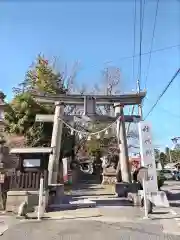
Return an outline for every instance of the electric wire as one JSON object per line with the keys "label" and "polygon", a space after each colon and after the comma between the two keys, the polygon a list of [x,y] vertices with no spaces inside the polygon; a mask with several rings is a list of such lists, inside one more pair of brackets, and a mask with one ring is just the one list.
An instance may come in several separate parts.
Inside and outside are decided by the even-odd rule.
{"label": "electric wire", "polygon": [[[144,0],[142,3],[142,0],[140,0],[140,33],[139,50],[139,67],[138,78],[137,82],[138,92],[140,92],[140,86],[141,76],[142,60],[142,41],[143,33],[144,19],[145,9],[145,5],[146,1]],[[135,44],[136,30],[136,0],[135,0],[134,17],[134,44]],[[127,135],[129,134],[131,123],[129,123],[127,129]],[[131,115],[133,115],[135,107],[134,105],[132,108]],[[135,51],[135,45],[134,46],[134,53]],[[134,59],[133,57],[133,61],[134,63]],[[134,71],[134,69],[132,70]],[[134,72],[132,73],[134,74]],[[132,76],[134,77],[134,75]]]}
{"label": "electric wire", "polygon": [[[144,14],[145,4],[145,0],[144,0],[144,4],[142,6],[142,0],[140,2],[140,38],[139,55],[139,69],[137,81],[137,92],[140,93],[141,89],[141,82],[142,66],[142,41],[144,20]],[[142,119],[142,103],[138,105],[138,110],[139,114],[141,117]]]}
{"label": "electric wire", "polygon": [[143,33],[144,17],[145,1],[145,0],[144,1],[143,3],[142,0],[140,0],[140,31],[139,35],[140,33],[139,40],[139,60],[138,75],[137,80],[138,78],[138,93],[140,90],[141,80],[142,64],[142,43]]}
{"label": "electric wire", "polygon": [[[159,103],[158,108],[159,106],[159,111],[161,111],[162,113],[162,111],[172,116],[172,117],[180,119],[180,115],[174,113],[165,108],[161,105]],[[144,100],[146,100],[150,102],[152,105],[153,101],[146,97],[145,98]]]}
{"label": "electric wire", "polygon": [[175,73],[171,79],[168,83],[166,87],[164,88],[162,92],[159,96],[156,101],[153,105],[144,119],[144,120],[150,115],[157,105],[160,100],[166,92],[171,85],[175,79],[179,74],[180,72],[180,67]]}
{"label": "electric wire", "polygon": [[148,77],[149,76],[150,64],[151,64],[152,52],[154,40],[156,27],[158,13],[159,5],[159,0],[157,0],[156,5],[155,17],[154,22],[153,31],[151,40],[150,51],[148,62],[147,69],[147,73],[145,79],[145,89],[146,89]]}
{"label": "electric wire", "polygon": [[[168,50],[174,48],[180,47],[180,44],[175,44],[177,45],[166,46],[168,47],[161,48],[154,50],[142,53],[141,56],[152,54],[159,52]],[[134,58],[139,57],[139,54],[135,54],[134,56],[130,56],[123,57],[118,60],[121,60],[132,59],[134,57]],[[107,62],[109,63],[112,61]]]}
{"label": "electric wire", "polygon": [[134,21],[133,19],[134,23],[134,31],[133,36],[134,34],[133,45],[133,80],[134,82],[135,68],[135,57],[136,43],[136,0],[134,0]]}
{"label": "electric wire", "polygon": [[[133,80],[134,82],[135,68],[135,58],[136,42],[136,16],[137,8],[136,10],[137,6],[137,2],[138,1],[134,0],[134,37],[133,44],[134,42],[133,49]],[[128,135],[130,128],[130,124],[129,122],[127,129],[127,135]],[[131,111],[131,115],[133,114],[134,110],[134,104]]]}

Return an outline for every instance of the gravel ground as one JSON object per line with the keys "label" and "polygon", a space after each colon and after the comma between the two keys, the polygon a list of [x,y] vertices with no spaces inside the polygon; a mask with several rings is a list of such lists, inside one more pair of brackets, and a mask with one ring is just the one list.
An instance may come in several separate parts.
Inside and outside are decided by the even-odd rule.
{"label": "gravel ground", "polygon": [[48,221],[36,222],[29,222],[23,223],[16,225],[11,228],[1,236],[1,240],[7,240],[12,239],[17,240],[21,239],[26,240],[38,239],[39,240],[52,240],[60,239],[67,240],[65,239],[82,240],[102,240],[100,239],[107,240],[111,239],[116,240],[141,240],[148,239],[155,240],[166,240],[164,239],[173,240],[179,240],[180,236],[170,235],[163,234],[161,225],[138,223],[111,223],[95,221],[91,221],[71,220],[72,221],[65,220],[61,221],[47,220]]}

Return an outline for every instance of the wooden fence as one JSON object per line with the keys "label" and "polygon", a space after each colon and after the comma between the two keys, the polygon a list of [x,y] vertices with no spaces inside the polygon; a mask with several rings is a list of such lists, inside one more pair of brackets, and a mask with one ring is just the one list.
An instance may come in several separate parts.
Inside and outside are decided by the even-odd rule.
{"label": "wooden fence", "polygon": [[44,173],[38,172],[18,173],[14,173],[9,176],[7,176],[6,181],[6,185],[8,189],[9,190],[13,191],[22,190],[26,191],[27,190],[31,191],[35,191],[39,189],[41,175],[43,175],[44,179],[44,188],[47,188],[48,184],[48,172],[46,171],[42,172]]}

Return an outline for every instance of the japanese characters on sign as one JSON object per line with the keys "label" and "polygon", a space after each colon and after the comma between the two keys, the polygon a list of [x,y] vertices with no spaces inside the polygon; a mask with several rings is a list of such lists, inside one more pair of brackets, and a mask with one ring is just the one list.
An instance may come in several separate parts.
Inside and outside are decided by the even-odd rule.
{"label": "japanese characters on sign", "polygon": [[141,161],[141,165],[147,168],[148,168],[148,180],[146,183],[147,192],[156,192],[158,189],[157,182],[156,163],[155,165],[154,149],[152,143],[152,138],[151,127],[149,123],[142,121],[144,122],[139,122],[139,135],[140,145]]}

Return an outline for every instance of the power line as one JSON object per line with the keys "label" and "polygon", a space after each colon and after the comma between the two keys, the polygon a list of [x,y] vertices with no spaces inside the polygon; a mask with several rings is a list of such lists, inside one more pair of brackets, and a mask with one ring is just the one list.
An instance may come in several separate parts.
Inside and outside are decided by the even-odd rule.
{"label": "power line", "polygon": [[155,17],[154,21],[153,32],[151,42],[150,48],[150,52],[148,64],[146,77],[145,80],[145,89],[146,87],[148,78],[150,66],[152,53],[153,46],[155,33],[156,28],[157,18],[159,6],[159,0],[157,0],[156,7]]}
{"label": "power line", "polygon": [[133,80],[134,82],[134,77],[135,63],[135,55],[136,41],[136,0],[134,0],[134,32],[133,47]]}
{"label": "power line", "polygon": [[[142,0],[140,0],[140,34],[139,51],[139,70],[138,74],[140,75],[138,75],[137,86],[138,92],[140,92],[140,85],[141,75],[141,71],[142,63],[141,65],[142,57],[142,35],[143,31],[144,17],[145,1],[145,0],[144,1],[142,6]],[[135,1],[135,12],[134,17],[135,15],[134,30],[134,39],[135,39],[135,35],[136,17],[136,0]],[[134,78],[134,66],[135,50],[135,45],[134,45],[134,50],[133,63],[133,80]],[[129,123],[127,129],[127,136],[130,130],[131,123]],[[131,113],[131,115],[133,115],[135,107],[134,105],[133,105]],[[136,40],[134,40],[134,43],[135,44],[135,41]]]}
{"label": "power line", "polygon": [[[142,63],[141,65],[142,57],[142,35],[143,31],[144,19],[145,5],[146,1],[144,0],[143,5],[142,4],[142,0],[140,0],[140,34],[139,51],[139,68],[137,84],[138,92],[140,92],[140,85],[141,75],[141,71]],[[136,25],[136,0],[135,1],[135,12],[134,16],[135,20],[134,25],[134,48],[133,65],[133,80],[134,78],[134,66],[135,50],[135,33],[136,27],[135,29]],[[131,123],[129,123],[127,129],[127,136],[130,130]],[[131,113],[131,115],[133,115],[135,107],[134,105],[133,105]]]}
{"label": "power line", "polygon": [[[163,111],[172,116],[176,118],[180,119],[180,115],[176,114],[172,112],[167,109],[166,109],[161,105],[159,103],[158,107],[159,105],[159,110],[162,111]],[[146,97],[145,96],[145,100],[149,101],[151,104],[153,101]]]}
{"label": "power line", "polygon": [[[134,1],[134,44],[133,48],[134,46],[133,53],[133,80],[134,82],[134,77],[135,73],[134,75],[135,67],[135,57],[136,43],[136,5],[137,1],[135,0]],[[130,128],[130,124],[129,122],[127,129],[127,135],[128,135]],[[131,115],[133,114],[134,110],[134,104],[131,111]]]}
{"label": "power line", "polygon": [[[148,55],[151,53],[151,54],[155,54],[154,53],[163,51],[174,48],[180,47],[180,44],[176,44],[178,45],[174,45],[158,49],[154,50],[150,52],[150,51],[142,53],[141,56]],[[132,56],[128,56],[120,58],[119,60],[123,60],[130,59],[134,58],[139,57],[139,54],[136,54]],[[112,61],[107,62],[109,63]]]}
{"label": "power line", "polygon": [[[150,51],[142,53],[141,56],[149,55],[150,53],[152,54],[163,51],[169,50],[173,48],[177,48],[180,47],[180,44],[175,44],[177,45],[173,45],[162,48],[157,49],[150,52]],[[132,56],[127,56],[119,58],[120,62],[122,60],[132,59],[133,58],[139,57],[139,54],[136,54]],[[112,61],[108,61],[103,64],[108,64],[114,62]],[[97,65],[92,65],[95,66]]]}
{"label": "power line", "polygon": [[167,85],[163,90],[161,94],[159,96],[154,104],[151,108],[147,115],[146,116],[144,120],[150,115],[157,105],[160,100],[166,92],[170,86],[173,82],[180,72],[180,67],[175,73]]}
{"label": "power line", "polygon": [[140,37],[139,44],[139,62],[138,77],[138,84],[139,86],[138,87],[140,91],[141,80],[141,76],[142,62],[142,43],[143,33],[144,17],[145,1],[145,0],[144,1],[143,3],[142,0],[140,0],[140,34],[139,39]]}
{"label": "power line", "polygon": [[143,33],[144,23],[145,9],[146,0],[144,0],[142,9],[142,13],[141,24],[141,30]]}
{"label": "power line", "polygon": [[[145,1],[145,0],[144,1],[144,3],[142,3],[142,0],[140,0],[140,38],[139,55],[139,69],[137,81],[137,90],[139,94],[141,90],[141,81],[142,65],[142,36],[143,32],[144,18]],[[142,103],[138,105],[138,110],[139,114],[141,117],[142,120]]]}

